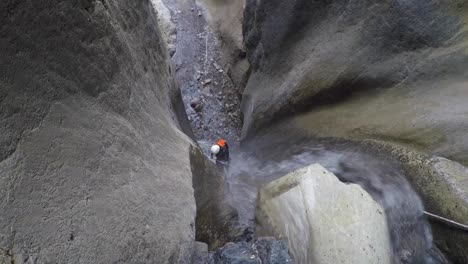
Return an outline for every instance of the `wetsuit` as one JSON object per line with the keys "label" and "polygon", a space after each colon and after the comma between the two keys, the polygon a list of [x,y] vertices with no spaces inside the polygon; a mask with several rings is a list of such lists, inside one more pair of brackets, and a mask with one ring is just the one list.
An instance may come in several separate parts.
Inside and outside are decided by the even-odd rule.
{"label": "wetsuit", "polygon": [[229,149],[227,143],[225,143],[225,144],[222,148],[220,145],[220,150],[218,154],[216,154],[216,157],[217,161],[229,162]]}
{"label": "wetsuit", "polygon": [[[216,162],[229,162],[229,148],[227,142],[222,143],[223,146],[222,147],[219,143],[218,146],[220,147],[220,151],[216,154],[215,153],[216,158]],[[211,154],[211,158],[213,158],[213,154]]]}

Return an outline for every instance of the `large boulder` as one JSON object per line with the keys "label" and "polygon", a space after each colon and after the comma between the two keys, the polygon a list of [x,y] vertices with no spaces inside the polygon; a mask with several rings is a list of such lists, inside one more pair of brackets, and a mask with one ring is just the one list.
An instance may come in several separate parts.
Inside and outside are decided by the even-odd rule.
{"label": "large boulder", "polygon": [[[404,167],[407,172],[408,177],[422,197],[429,212],[446,218],[452,221],[466,225],[468,224],[468,169],[459,163],[444,158],[436,157],[429,157],[425,155],[410,153],[410,155],[400,156],[403,160]],[[456,263],[466,263],[468,260],[468,230],[465,228],[456,227],[431,219],[433,235],[435,244],[448,256]],[[409,153],[400,149],[400,153]]]}
{"label": "large boulder", "polygon": [[179,92],[172,77],[166,49],[158,29],[157,20],[149,1],[140,0],[128,1],[120,0],[100,1],[84,0],[51,1],[35,1],[8,0],[0,2],[0,263],[192,263],[191,258],[195,236],[195,204],[189,150],[193,143],[183,131],[190,133]]}
{"label": "large boulder", "polygon": [[298,170],[270,183],[260,190],[259,197],[257,219],[259,223],[261,232],[272,233],[287,240],[295,262],[296,263],[392,263],[392,249],[384,209],[365,191],[358,185],[348,185],[341,182],[332,174],[318,164],[314,164]]}

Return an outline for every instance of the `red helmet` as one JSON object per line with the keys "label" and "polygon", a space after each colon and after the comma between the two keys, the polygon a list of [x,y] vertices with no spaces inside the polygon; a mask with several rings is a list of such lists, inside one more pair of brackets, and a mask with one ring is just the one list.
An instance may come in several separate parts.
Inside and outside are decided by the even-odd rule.
{"label": "red helmet", "polygon": [[227,143],[226,140],[222,139],[219,139],[217,143],[220,147],[224,147],[226,144]]}

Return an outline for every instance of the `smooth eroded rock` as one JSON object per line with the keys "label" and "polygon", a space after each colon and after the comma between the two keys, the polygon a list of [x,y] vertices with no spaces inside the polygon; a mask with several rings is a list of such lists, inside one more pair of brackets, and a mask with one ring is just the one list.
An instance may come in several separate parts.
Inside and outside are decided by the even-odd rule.
{"label": "smooth eroded rock", "polygon": [[[275,136],[295,141],[291,134],[303,135],[305,139],[334,139],[356,142],[364,147],[375,144],[378,151],[398,160],[428,210],[465,224],[468,189],[455,186],[465,182],[468,176],[460,167],[454,171],[454,166],[442,166],[431,157],[442,157],[462,166],[468,166],[468,118],[467,60],[468,52],[467,1],[456,0],[440,2],[411,0],[405,1],[315,1],[247,0],[243,28],[244,41],[251,66],[251,74],[243,94],[242,105],[244,120],[243,135],[244,141],[255,141],[260,134],[277,133],[272,127],[280,127],[284,133]],[[467,263],[466,240],[458,235],[446,235],[460,232],[435,225],[434,241],[443,246],[454,263]]]}
{"label": "smooth eroded rock", "polygon": [[296,263],[324,263],[392,263],[392,250],[384,210],[371,196],[358,185],[342,183],[332,174],[318,164],[314,164],[296,171],[268,184],[260,190],[257,215],[257,219],[261,227],[260,236],[262,232],[274,234],[287,240],[291,252]]}
{"label": "smooth eroded rock", "polygon": [[250,65],[246,57],[242,31],[242,23],[244,14],[245,0],[197,0],[200,7],[203,7],[206,15],[206,19],[208,23],[222,42],[223,63],[226,67],[229,75],[237,87],[241,90],[246,85]]}
{"label": "smooth eroded rock", "polygon": [[107,1],[8,1],[0,2],[0,140],[0,259],[12,259],[20,263],[191,263],[195,237],[195,204],[189,150],[193,143],[183,131],[189,133],[188,123],[178,89],[171,74],[164,42],[158,30],[158,22],[150,3],[142,0],[128,1],[117,0]]}
{"label": "smooth eroded rock", "polygon": [[190,152],[190,161],[193,178],[193,184],[197,208],[197,213],[195,225],[196,229],[196,240],[207,243],[210,250],[214,250],[222,246],[227,242],[232,240],[243,231],[239,225],[237,211],[228,204],[225,186],[226,186],[223,169],[205,157],[200,149],[195,147],[191,147]]}

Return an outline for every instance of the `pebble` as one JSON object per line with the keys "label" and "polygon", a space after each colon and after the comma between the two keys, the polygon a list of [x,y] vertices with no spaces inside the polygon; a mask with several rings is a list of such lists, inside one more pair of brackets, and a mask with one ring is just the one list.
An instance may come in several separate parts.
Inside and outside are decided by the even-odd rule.
{"label": "pebble", "polygon": [[206,85],[211,83],[212,81],[212,79],[206,79],[203,83],[203,85]]}
{"label": "pebble", "polygon": [[196,112],[200,112],[201,111],[203,107],[201,101],[199,99],[195,98],[190,101],[190,105]]}
{"label": "pebble", "polygon": [[213,64],[215,68],[218,72],[223,72],[223,70],[221,66],[220,66],[215,62],[213,62]]}

